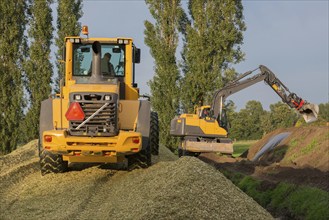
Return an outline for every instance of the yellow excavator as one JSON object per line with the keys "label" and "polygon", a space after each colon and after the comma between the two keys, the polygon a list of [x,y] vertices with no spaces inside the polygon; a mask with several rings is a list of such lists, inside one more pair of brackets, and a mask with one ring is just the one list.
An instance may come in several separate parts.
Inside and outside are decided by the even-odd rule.
{"label": "yellow excavator", "polygon": [[[180,138],[180,144],[178,148],[178,152],[179,156],[189,155],[190,156],[196,156],[204,152],[219,152],[223,154],[233,154],[233,142],[228,136],[228,122],[224,108],[224,104],[227,97],[259,82],[264,81],[281,97],[282,101],[302,115],[307,124],[317,120],[319,109],[318,105],[309,103],[290,91],[275,75],[270,69],[263,65],[261,65],[257,68],[240,75],[238,78],[232,81],[222,88],[215,92],[211,106],[203,106],[195,108],[194,114],[182,114],[172,119],[170,133],[173,136]],[[250,76],[255,70],[260,70],[260,73]]]}

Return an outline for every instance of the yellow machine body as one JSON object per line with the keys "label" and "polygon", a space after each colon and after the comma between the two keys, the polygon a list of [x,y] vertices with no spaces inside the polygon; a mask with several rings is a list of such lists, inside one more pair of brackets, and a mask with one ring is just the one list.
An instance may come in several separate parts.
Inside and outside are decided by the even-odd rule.
{"label": "yellow machine body", "polygon": [[219,152],[227,154],[233,154],[233,145],[232,141],[228,137],[228,132],[224,128],[219,125],[217,120],[214,119],[207,116],[210,110],[210,106],[201,106],[195,108],[194,114],[182,114],[174,118],[171,122],[171,130],[170,132],[172,136],[181,137],[181,143],[180,148],[185,150],[185,151],[198,153],[201,152]]}
{"label": "yellow machine body", "polygon": [[[136,49],[131,38],[86,38],[74,36],[65,38],[65,58],[64,62],[65,76],[60,89],[60,93],[42,102],[40,121],[40,141],[39,151],[45,150],[58,155],[62,155],[62,160],[70,162],[91,162],[116,163],[125,160],[125,156],[139,152],[142,148],[143,144],[143,129],[138,128],[145,126],[144,131],[148,129],[149,125],[149,120],[142,126],[140,125],[141,121],[146,121],[140,116],[150,114],[150,105],[148,101],[143,100],[139,100],[139,90],[134,82],[134,58],[136,54]],[[79,76],[75,76],[76,66],[85,58],[83,50],[91,54],[90,50],[94,50],[94,44],[96,41],[100,45],[106,45],[111,46],[111,51],[117,51],[112,54],[118,56],[118,64],[124,70],[118,76],[110,77],[101,83],[87,82],[90,77]],[[104,110],[98,108],[106,102],[99,103],[97,108],[83,109],[84,111],[91,110],[93,114],[76,123],[77,125],[85,123],[85,132],[82,130],[77,133],[76,128],[72,126],[66,116],[72,102],[74,102],[72,94],[79,94],[80,99],[86,98],[86,102],[80,101],[79,106],[85,106],[92,105],[93,97],[105,97],[108,93],[111,100],[115,98],[109,111],[118,122],[108,125],[107,121],[103,123],[106,128],[93,127],[90,121],[103,120],[101,115],[97,120],[94,118]],[[85,67],[84,73],[90,74]],[[105,110],[108,106],[103,106]],[[144,113],[140,111],[144,109]],[[72,133],[76,132],[74,136]],[[106,112],[104,114],[110,114]]]}

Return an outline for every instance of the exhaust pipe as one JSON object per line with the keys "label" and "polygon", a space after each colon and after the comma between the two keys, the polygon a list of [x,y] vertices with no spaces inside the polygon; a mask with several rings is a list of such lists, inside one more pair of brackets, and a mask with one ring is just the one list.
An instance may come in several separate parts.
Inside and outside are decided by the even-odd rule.
{"label": "exhaust pipe", "polygon": [[89,83],[96,83],[101,81],[101,44],[99,41],[95,41],[92,45],[93,54],[92,61],[92,74],[89,80]]}
{"label": "exhaust pipe", "polygon": [[319,109],[318,105],[314,104],[313,104],[308,103],[304,105],[298,110],[299,112],[303,117],[306,123],[310,123],[316,121],[317,121],[319,110]]}

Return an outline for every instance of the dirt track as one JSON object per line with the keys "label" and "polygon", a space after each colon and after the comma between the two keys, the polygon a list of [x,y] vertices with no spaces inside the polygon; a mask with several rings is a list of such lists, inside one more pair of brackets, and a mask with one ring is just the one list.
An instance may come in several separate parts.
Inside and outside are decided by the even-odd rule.
{"label": "dirt track", "polygon": [[99,166],[86,167],[80,170],[75,170],[62,174],[50,174],[42,177],[39,172],[36,148],[36,140],[8,155],[0,157],[0,219],[131,219],[272,219],[271,215],[254,201],[237,188],[220,173],[210,166],[195,158],[185,157],[178,159],[165,148],[160,148],[160,157],[155,159],[156,164],[147,169],[137,170],[130,172],[113,170]]}
{"label": "dirt track", "polygon": [[[329,127],[311,127],[279,129],[269,134],[249,148],[245,155],[249,160],[245,158],[227,158],[212,154],[202,154],[199,158],[204,161],[213,165],[220,170],[227,170],[231,172],[238,172],[263,180],[269,181],[274,183],[285,182],[289,182],[298,185],[304,185],[319,188],[329,192],[329,133]],[[283,132],[291,132],[291,134],[278,145],[274,151],[264,154],[258,162],[254,163],[250,161],[261,148],[274,136]]]}

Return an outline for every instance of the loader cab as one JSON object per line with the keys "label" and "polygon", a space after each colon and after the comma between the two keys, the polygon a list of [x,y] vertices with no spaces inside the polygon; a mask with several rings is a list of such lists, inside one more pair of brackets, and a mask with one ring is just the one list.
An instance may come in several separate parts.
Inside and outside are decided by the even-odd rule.
{"label": "loader cab", "polygon": [[[101,84],[118,85],[119,87],[120,99],[137,100],[139,96],[139,90],[135,81],[135,64],[140,62],[140,49],[135,46],[131,38],[93,38],[71,37],[65,37],[65,44],[64,54],[65,60],[65,86],[69,86],[75,84]],[[109,55],[111,58],[104,62],[105,55]],[[98,73],[94,73],[96,69]]]}

